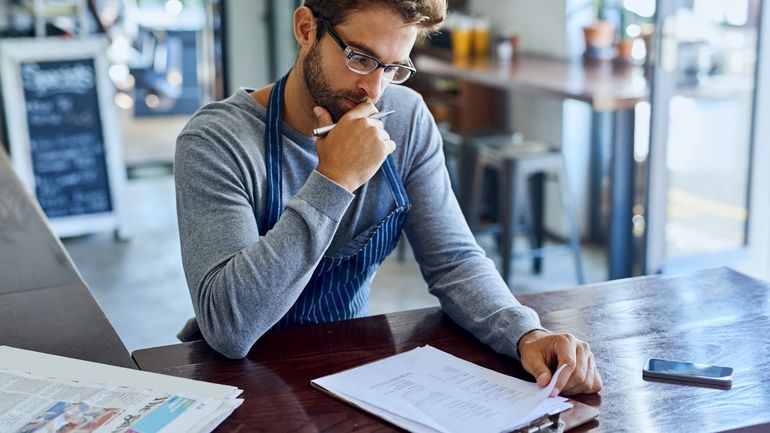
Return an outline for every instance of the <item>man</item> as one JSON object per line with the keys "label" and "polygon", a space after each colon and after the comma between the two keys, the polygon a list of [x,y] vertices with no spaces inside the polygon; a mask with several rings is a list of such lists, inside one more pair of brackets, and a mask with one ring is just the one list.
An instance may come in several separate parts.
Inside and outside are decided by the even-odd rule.
{"label": "man", "polygon": [[[179,136],[175,168],[178,214],[184,266],[201,334],[214,349],[231,358],[243,358],[263,333],[274,328],[365,316],[370,281],[379,265],[394,248],[403,228],[430,289],[450,317],[497,351],[518,358],[542,387],[549,382],[553,368],[567,363],[553,394],[597,392],[602,386],[589,345],[568,334],[553,334],[542,329],[536,313],[516,301],[488,258],[478,246],[468,228],[450,186],[435,122],[418,94],[399,85],[416,71],[408,57],[417,37],[435,30],[446,16],[446,0],[307,0],[294,12],[294,32],[300,49],[295,64],[287,76],[270,86],[254,91],[242,89],[226,100],[202,107]],[[313,129],[338,122],[324,138],[313,139]],[[382,121],[367,118],[380,110],[397,110]]]}

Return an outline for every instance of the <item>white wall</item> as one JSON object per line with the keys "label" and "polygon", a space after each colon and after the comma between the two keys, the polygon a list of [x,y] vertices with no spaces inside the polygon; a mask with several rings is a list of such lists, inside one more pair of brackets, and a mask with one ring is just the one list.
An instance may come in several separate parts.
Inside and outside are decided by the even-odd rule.
{"label": "white wall", "polygon": [[584,42],[582,34],[582,27],[593,19],[594,13],[588,0],[469,0],[469,10],[473,13],[491,18],[493,32],[498,35],[508,36],[514,34],[519,36],[519,48],[525,52],[560,58],[578,59],[584,51]]}
{"label": "white wall", "polygon": [[270,80],[269,68],[268,29],[265,21],[267,12],[267,0],[226,0],[226,11],[227,69],[229,89],[224,89],[228,95],[240,87],[258,88],[268,84]]}
{"label": "white wall", "polygon": [[10,9],[9,0],[0,0],[0,30],[6,30],[10,25]]}

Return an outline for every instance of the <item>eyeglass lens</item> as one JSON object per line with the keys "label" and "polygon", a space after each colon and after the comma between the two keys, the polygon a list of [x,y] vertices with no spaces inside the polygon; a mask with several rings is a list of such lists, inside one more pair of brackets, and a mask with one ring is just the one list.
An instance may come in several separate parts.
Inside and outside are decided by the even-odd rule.
{"label": "eyeglass lens", "polygon": [[[353,53],[349,58],[347,63],[350,69],[357,73],[366,74],[373,72],[379,65],[376,60],[360,54]],[[384,68],[384,78],[388,81],[397,83],[402,82],[409,78],[411,72],[409,69],[396,66],[389,66]]]}

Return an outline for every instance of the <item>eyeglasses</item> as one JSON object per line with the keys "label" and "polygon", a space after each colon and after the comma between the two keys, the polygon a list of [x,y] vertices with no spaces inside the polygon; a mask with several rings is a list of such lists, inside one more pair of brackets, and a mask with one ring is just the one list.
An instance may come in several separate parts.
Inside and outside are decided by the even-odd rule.
{"label": "eyeglasses", "polygon": [[348,69],[358,74],[367,75],[379,68],[384,68],[383,79],[391,83],[399,84],[404,82],[417,72],[411,60],[407,59],[409,65],[397,64],[386,64],[381,62],[373,56],[352,49],[339,35],[333,28],[330,22],[326,19],[322,17],[320,19],[329,33],[338,45],[344,52]]}

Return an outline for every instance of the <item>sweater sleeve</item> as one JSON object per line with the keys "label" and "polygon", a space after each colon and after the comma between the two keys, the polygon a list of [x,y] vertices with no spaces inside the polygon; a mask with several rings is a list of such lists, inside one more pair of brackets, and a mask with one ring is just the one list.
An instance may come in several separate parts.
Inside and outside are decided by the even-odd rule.
{"label": "sweater sleeve", "polygon": [[206,341],[216,350],[230,358],[243,358],[253,344],[289,310],[309,280],[336,232],[339,222],[353,198],[353,194],[314,170],[297,194],[284,203],[284,210],[274,227],[260,237],[258,213],[251,190],[258,187],[247,188],[248,177],[244,175],[243,163],[223,146],[195,134],[183,134],[178,138],[174,169],[178,221],[183,265],[199,327]]}
{"label": "sweater sleeve", "polygon": [[479,246],[469,229],[451,187],[444,159],[441,137],[433,120],[422,102],[415,116],[414,132],[410,142],[415,148],[410,169],[406,176],[405,186],[413,206],[407,220],[405,230],[430,292],[438,298],[443,309],[453,320],[496,351],[518,358],[517,343],[524,334],[535,329],[542,329],[537,313],[517,301],[497,271],[493,263]]}

